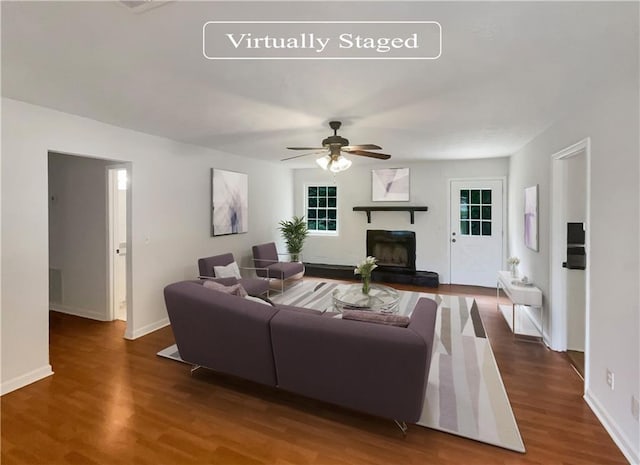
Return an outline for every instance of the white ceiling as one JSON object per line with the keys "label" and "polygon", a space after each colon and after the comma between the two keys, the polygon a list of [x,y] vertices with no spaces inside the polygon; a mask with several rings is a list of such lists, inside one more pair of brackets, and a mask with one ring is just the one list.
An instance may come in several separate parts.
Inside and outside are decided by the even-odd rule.
{"label": "white ceiling", "polygon": [[[171,2],[137,15],[117,2],[2,2],[2,95],[132,129],[255,158],[277,160],[295,154],[283,148],[296,145],[315,146],[331,132],[326,123],[333,118],[345,122],[340,133],[354,144],[371,143],[380,144],[393,160],[454,159],[506,156],[515,152],[556,120],[574,103],[602,85],[615,85],[624,75],[637,76],[636,61],[638,34],[637,4],[581,2],[538,3],[534,2],[373,2],[285,2]],[[202,25],[214,20],[435,20],[443,27],[443,54],[437,61],[215,61],[202,57]],[[292,168],[313,162],[313,156],[304,160],[287,162]]]}

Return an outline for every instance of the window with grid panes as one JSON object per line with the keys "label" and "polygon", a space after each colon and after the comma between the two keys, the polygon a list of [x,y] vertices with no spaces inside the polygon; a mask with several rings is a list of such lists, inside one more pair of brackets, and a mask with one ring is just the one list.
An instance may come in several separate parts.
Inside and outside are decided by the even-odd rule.
{"label": "window with grid panes", "polygon": [[337,233],[338,229],[337,210],[337,186],[315,185],[309,185],[306,189],[306,217],[308,230],[312,233]]}
{"label": "window with grid panes", "polygon": [[469,189],[460,191],[460,235],[483,236],[492,236],[492,191],[489,189]]}

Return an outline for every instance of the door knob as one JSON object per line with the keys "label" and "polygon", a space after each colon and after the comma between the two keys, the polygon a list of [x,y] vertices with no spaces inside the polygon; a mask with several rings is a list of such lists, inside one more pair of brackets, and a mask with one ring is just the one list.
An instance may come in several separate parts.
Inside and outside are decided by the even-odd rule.
{"label": "door knob", "polygon": [[456,240],[455,238],[451,240],[453,241],[451,242],[454,242],[455,244]]}

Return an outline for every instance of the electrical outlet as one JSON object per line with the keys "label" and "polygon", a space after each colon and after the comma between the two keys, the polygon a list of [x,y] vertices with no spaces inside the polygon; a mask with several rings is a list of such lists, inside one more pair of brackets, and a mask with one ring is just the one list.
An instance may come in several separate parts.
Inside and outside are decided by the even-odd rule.
{"label": "electrical outlet", "polygon": [[611,390],[614,390],[614,373],[608,369],[607,368],[606,375],[606,381]]}
{"label": "electrical outlet", "polygon": [[636,421],[640,421],[639,419],[640,413],[640,408],[638,399],[633,395],[632,394],[631,401],[631,411],[632,415]]}

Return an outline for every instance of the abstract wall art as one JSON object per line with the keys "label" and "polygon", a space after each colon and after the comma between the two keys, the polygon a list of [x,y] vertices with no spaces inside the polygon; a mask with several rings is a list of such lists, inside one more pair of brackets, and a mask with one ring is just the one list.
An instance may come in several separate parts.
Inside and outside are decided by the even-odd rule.
{"label": "abstract wall art", "polygon": [[244,233],[248,232],[248,178],[247,174],[217,169],[211,169],[212,221],[211,235],[215,236]]}
{"label": "abstract wall art", "polygon": [[535,251],[539,251],[538,238],[538,184],[524,189],[524,240],[526,247],[527,247]]}
{"label": "abstract wall art", "polygon": [[390,168],[388,169],[378,169],[372,170],[372,201],[409,201],[409,168]]}

